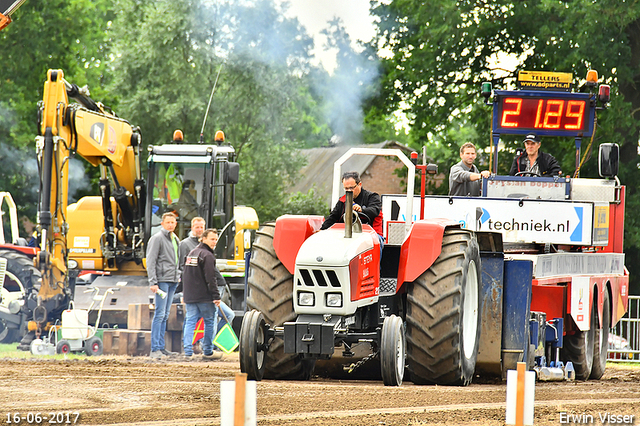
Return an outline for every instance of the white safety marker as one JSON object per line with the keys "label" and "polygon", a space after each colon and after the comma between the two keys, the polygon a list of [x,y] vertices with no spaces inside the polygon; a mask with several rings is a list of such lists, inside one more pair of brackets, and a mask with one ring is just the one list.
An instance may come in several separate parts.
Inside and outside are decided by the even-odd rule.
{"label": "white safety marker", "polygon": [[221,426],[257,426],[257,381],[247,381],[245,373],[237,373],[234,381],[220,381],[220,410]]}
{"label": "white safety marker", "polygon": [[518,426],[533,425],[534,404],[535,390],[535,371],[526,371],[526,363],[522,362],[517,362],[517,370],[507,370],[507,377],[506,400],[506,425],[514,425]]}

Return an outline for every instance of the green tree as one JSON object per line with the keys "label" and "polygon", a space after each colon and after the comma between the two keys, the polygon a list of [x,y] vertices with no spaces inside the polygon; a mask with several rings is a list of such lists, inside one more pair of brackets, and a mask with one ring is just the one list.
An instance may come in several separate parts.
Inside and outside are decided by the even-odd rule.
{"label": "green tree", "polygon": [[[199,138],[209,98],[220,69],[220,74],[204,131],[204,142],[211,142],[216,129],[223,129],[228,141],[235,147],[241,167],[241,179],[236,191],[238,202],[255,207],[261,220],[273,219],[283,212],[286,199],[284,190],[302,164],[296,153],[297,147],[318,145],[329,137],[328,127],[323,124],[317,101],[308,85],[311,40],[296,20],[286,18],[272,0],[206,2],[197,0],[163,1],[120,0],[118,16],[113,25],[113,79],[109,88],[118,96],[121,113],[143,129],[143,143],[160,143],[169,140],[174,129],[183,129],[187,141],[194,142]],[[138,23],[134,26],[130,25],[132,19]]]}
{"label": "green tree", "polygon": [[299,215],[315,215],[328,216],[330,209],[328,205],[317,192],[314,186],[305,193],[299,192],[292,194],[289,198],[286,204],[286,212],[290,214]]}
{"label": "green tree", "polygon": [[[0,154],[3,166],[0,172],[0,190],[11,190],[20,215],[26,215],[35,220],[38,184],[38,175],[35,159],[35,137],[38,133],[37,122],[38,102],[42,100],[43,85],[48,69],[62,69],[67,80],[80,86],[90,85],[93,97],[109,104],[108,94],[103,88],[103,74],[109,51],[108,27],[113,16],[112,3],[104,0],[53,0],[48,2],[26,1],[13,16],[14,22],[0,33],[0,47],[4,61],[0,69],[0,80],[2,84],[2,96],[0,100]],[[83,186],[83,190],[77,196],[88,190],[88,186]]]}
{"label": "green tree", "polygon": [[[638,161],[637,154],[640,129],[640,3],[614,0],[566,0],[482,1],[476,0],[411,2],[397,0],[392,2],[372,1],[373,12],[379,19],[376,45],[392,53],[385,63],[386,72],[382,92],[375,103],[383,115],[401,109],[411,121],[411,141],[415,146],[427,141],[436,145],[452,147],[463,141],[449,140],[457,134],[448,130],[463,125],[477,128],[476,145],[487,146],[490,142],[490,110],[483,103],[479,92],[481,81],[491,81],[496,88],[512,88],[516,70],[510,69],[498,74],[497,59],[506,53],[516,60],[518,69],[572,72],[580,86],[588,69],[598,69],[602,82],[612,86],[612,100],[609,110],[599,114],[598,127],[592,153],[602,141],[619,142],[621,149],[620,180],[627,185],[627,212],[640,208]],[[640,219],[627,213],[625,228],[626,262],[634,274],[640,272]],[[564,171],[573,170],[575,165],[574,141],[554,140],[543,145],[562,162]],[[512,158],[510,152],[520,140],[506,137],[507,151],[501,153],[500,170],[505,171]],[[593,158],[581,171],[584,177],[596,176]]]}

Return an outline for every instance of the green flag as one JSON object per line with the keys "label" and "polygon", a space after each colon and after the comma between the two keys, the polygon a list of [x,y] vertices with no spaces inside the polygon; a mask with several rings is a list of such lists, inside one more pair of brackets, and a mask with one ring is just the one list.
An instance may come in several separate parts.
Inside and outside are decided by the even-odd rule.
{"label": "green flag", "polygon": [[217,334],[213,342],[220,349],[227,354],[231,353],[238,347],[239,343],[238,339],[233,330],[227,322],[220,330]]}

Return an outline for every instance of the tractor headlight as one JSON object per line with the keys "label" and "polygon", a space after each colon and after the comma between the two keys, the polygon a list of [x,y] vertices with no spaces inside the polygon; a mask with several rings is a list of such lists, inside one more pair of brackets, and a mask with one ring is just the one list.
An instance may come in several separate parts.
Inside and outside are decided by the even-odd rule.
{"label": "tractor headlight", "polygon": [[329,307],[342,307],[342,294],[340,293],[327,293],[326,296],[326,306]]}
{"label": "tractor headlight", "polygon": [[78,267],[78,262],[76,260],[70,259],[68,261],[68,268],[71,269],[77,269]]}
{"label": "tractor headlight", "polygon": [[298,305],[301,306],[314,306],[314,294],[310,292],[299,292],[298,295]]}

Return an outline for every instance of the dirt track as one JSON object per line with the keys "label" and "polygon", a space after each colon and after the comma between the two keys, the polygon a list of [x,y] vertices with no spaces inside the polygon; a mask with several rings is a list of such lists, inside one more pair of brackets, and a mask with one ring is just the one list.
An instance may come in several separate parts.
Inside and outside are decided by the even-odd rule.
{"label": "dirt track", "polygon": [[[77,424],[84,425],[118,424],[137,425],[216,425],[220,423],[219,397],[221,380],[232,380],[239,367],[237,356],[230,355],[217,362],[151,361],[147,358],[101,357],[66,361],[1,359],[0,424],[7,424],[7,414],[80,412]],[[258,383],[258,425],[342,425],[346,426],[381,425],[505,425],[505,384],[494,380],[465,387],[417,386],[407,382],[398,388],[385,387],[379,381],[342,381],[314,378],[308,382],[265,381]],[[598,415],[634,415],[633,424],[640,425],[640,368],[622,367],[610,364],[601,381],[536,383],[535,425],[560,425],[562,413],[593,416],[593,424],[602,425]]]}

